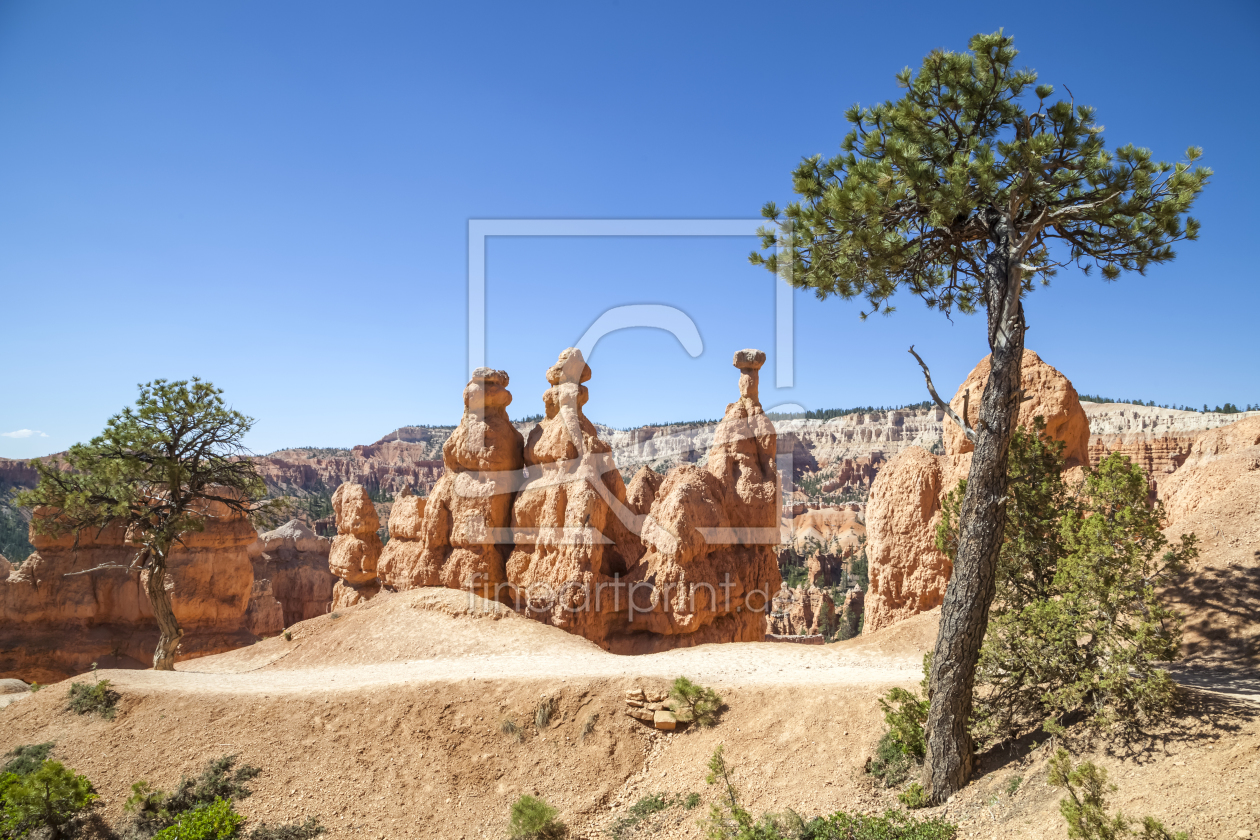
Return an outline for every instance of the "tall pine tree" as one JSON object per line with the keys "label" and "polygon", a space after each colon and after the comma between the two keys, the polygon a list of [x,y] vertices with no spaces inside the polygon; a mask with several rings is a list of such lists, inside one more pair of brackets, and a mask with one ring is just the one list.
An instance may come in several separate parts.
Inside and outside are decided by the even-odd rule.
{"label": "tall pine tree", "polygon": [[1195,238],[1199,223],[1186,215],[1212,173],[1193,164],[1202,152],[1191,147],[1183,164],[1157,163],[1146,149],[1126,145],[1108,153],[1092,109],[1061,99],[1050,104],[1052,86],[1038,85],[1035,71],[1016,68],[1013,39],[1000,32],[972,37],[968,53],[931,52],[917,73],[908,68],[896,75],[905,95],[868,108],[854,106],[845,114],[853,126],[834,158],[806,158],[793,173],[794,191],[802,198],[782,211],[770,202],[762,212],[773,224],[762,230],[762,244],[771,254],[752,253],[750,260],[823,297],[865,298],[871,312],[892,313],[892,296],[904,289],[947,316],[984,310],[992,363],[974,430],[935,393],[926,364],[920,360],[931,396],[974,443],[974,454],[960,513],[959,549],[946,594],[930,677],[931,706],[924,780],[932,802],[941,802],[968,782],[974,749],[968,733],[977,660],[987,625],[1004,530],[1008,449],[1018,414],[1025,322],[1022,297],[1063,266],[1097,267],[1106,281],[1174,258],[1172,242]]}

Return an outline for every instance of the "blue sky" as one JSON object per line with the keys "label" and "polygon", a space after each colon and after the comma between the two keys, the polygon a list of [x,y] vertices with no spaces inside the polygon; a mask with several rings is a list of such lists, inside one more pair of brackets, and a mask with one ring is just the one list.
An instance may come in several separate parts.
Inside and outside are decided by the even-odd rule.
{"label": "blue sky", "polygon": [[[8,2],[0,6],[0,276],[5,357],[0,369],[0,434],[29,430],[46,436],[0,437],[0,456],[25,457],[57,451],[95,434],[150,378],[202,376],[223,387],[231,404],[257,418],[252,448],[368,443],[400,424],[458,422],[466,373],[467,226],[469,218],[749,218],[768,200],[790,200],[790,169],[805,155],[834,152],[845,129],[844,108],[897,95],[893,74],[937,47],[964,49],[970,34],[1004,27],[1040,78],[1097,107],[1110,147],[1133,141],[1170,160],[1197,143],[1216,175],[1196,210],[1204,231],[1172,264],[1112,284],[1066,272],[1028,299],[1029,345],[1087,392],[1188,404],[1260,401],[1260,285],[1251,248],[1260,175],[1254,71],[1260,12],[1255,2],[1107,3],[1009,4],[679,3],[461,4],[273,2],[264,3]],[[738,392],[730,353],[745,346],[774,350],[774,278],[745,261],[753,239],[491,239],[487,255],[487,362],[511,373],[514,417],[540,412],[545,368],[609,306],[648,303],[675,305],[695,320],[705,351],[694,359],[667,333],[639,328],[611,334],[593,352],[589,416],[614,425],[718,417]],[[926,396],[908,344],[924,353],[942,390],[951,390],[986,351],[980,318],[945,319],[907,298],[893,317],[858,320],[859,305],[795,293],[795,388],[762,387],[763,402],[813,408],[915,402]]]}

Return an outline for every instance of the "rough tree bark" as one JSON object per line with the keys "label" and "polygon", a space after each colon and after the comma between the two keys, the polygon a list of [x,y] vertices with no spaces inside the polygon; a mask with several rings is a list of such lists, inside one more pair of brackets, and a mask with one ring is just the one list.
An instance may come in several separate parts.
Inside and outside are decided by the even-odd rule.
{"label": "rough tree bark", "polygon": [[153,670],[174,671],[176,649],[183,634],[174,613],[169,593],[166,588],[166,570],[164,562],[153,563],[148,572],[146,589],[159,629],[159,637],[153,660]]}
{"label": "rough tree bark", "polygon": [[960,514],[959,542],[952,575],[946,590],[929,678],[930,709],[927,725],[927,749],[922,780],[933,803],[942,803],[966,784],[972,771],[973,749],[969,728],[976,668],[995,590],[997,564],[1005,527],[1008,453],[1022,395],[1020,385],[1025,326],[1021,300],[1022,272],[1010,229],[1004,219],[995,219],[992,226],[996,246],[987,261],[984,290],[991,361],[990,372],[981,401],[975,432],[974,452]]}

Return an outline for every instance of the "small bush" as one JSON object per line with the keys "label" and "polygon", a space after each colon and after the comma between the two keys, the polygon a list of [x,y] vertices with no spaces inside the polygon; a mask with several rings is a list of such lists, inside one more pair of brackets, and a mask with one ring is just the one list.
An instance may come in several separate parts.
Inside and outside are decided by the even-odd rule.
{"label": "small bush", "polygon": [[883,816],[851,815],[841,812],[807,821],[791,810],[778,814],[767,814],[756,820],[739,803],[738,796],[730,778],[732,771],[723,754],[723,748],[719,746],[709,761],[708,783],[723,786],[719,802],[713,805],[705,825],[709,840],[949,840],[957,835],[957,827],[940,819],[918,820],[902,811],[888,811]]}
{"label": "small bush", "polygon": [[500,732],[512,738],[518,743],[524,741],[524,734],[519,725],[509,718],[504,718],[500,725]]}
{"label": "small bush", "polygon": [[546,728],[557,710],[557,704],[555,700],[551,698],[544,698],[539,704],[535,710],[534,721],[535,727],[540,731]]}
{"label": "small bush", "polygon": [[247,840],[312,840],[320,835],[326,833],[326,828],[322,826],[317,817],[309,817],[301,824],[294,823],[271,827],[264,823],[252,830],[248,836]]}
{"label": "small bush", "polygon": [[949,840],[957,836],[957,826],[939,819],[919,820],[902,811],[888,811],[883,816],[855,815],[839,812],[824,818],[817,818],[807,824],[804,836],[814,840]]}
{"label": "small bush", "polygon": [[679,720],[694,723],[703,728],[709,728],[717,723],[723,701],[721,697],[713,690],[693,683],[685,677],[679,676],[670,688],[670,706]]}
{"label": "small bush", "polygon": [[49,755],[54,745],[53,741],[36,745],[25,745],[17,747],[4,756],[10,760],[0,769],[0,775],[10,773],[20,776],[26,776],[38,770]]}
{"label": "small bush", "polygon": [[95,713],[107,720],[112,720],[116,716],[118,699],[122,696],[112,689],[110,680],[99,680],[94,683],[72,683],[69,691],[67,709],[80,715]]}
{"label": "small bush", "polygon": [[[868,764],[867,773],[882,780],[886,787],[894,787],[903,783],[923,760],[926,753],[925,729],[929,703],[911,692],[901,688],[893,688],[885,698],[879,700],[888,729],[877,744],[876,754]],[[925,673],[927,669],[927,662],[925,658]]]}
{"label": "small bush", "polygon": [[221,799],[231,801],[248,798],[253,793],[245,784],[261,774],[261,769],[250,765],[236,766],[237,758],[234,754],[215,759],[208,763],[200,775],[192,779],[182,778],[176,790],[166,801],[166,809],[173,814],[179,814],[201,807],[209,806]]}
{"label": "small bush", "polygon": [[629,814],[614,821],[607,832],[611,840],[629,840],[641,828],[646,828],[645,823],[651,816],[679,806],[688,811],[693,810],[700,802],[700,796],[695,793],[670,797],[665,794],[659,793],[643,797],[630,807]]}
{"label": "small bush", "polygon": [[529,795],[522,795],[511,807],[510,829],[513,840],[556,840],[565,836],[567,829],[563,823],[557,820],[559,811],[543,800]]}
{"label": "small bush", "polygon": [[124,840],[145,840],[177,824],[183,815],[212,806],[219,800],[230,801],[248,798],[252,793],[245,784],[261,773],[261,769],[247,765],[236,767],[237,756],[223,756],[208,763],[196,778],[183,777],[174,793],[169,794],[144,781],[134,783],[124,809],[132,816],[123,833]]}
{"label": "small bush", "polygon": [[1008,782],[1006,788],[1006,792],[1008,796],[1013,796],[1018,790],[1023,780],[1021,776],[1013,776]]}
{"label": "small bush", "polygon": [[174,824],[164,829],[154,836],[153,840],[231,840],[236,837],[244,817],[236,813],[230,801],[223,799],[216,799],[212,804],[200,806],[180,814]]}
{"label": "small bush", "polygon": [[285,629],[282,634],[285,642],[292,641],[292,634],[289,629]]}
{"label": "small bush", "polygon": [[32,682],[29,687],[31,692],[35,693],[45,687],[37,682]]}
{"label": "small bush", "polygon": [[37,770],[23,776],[12,773],[0,774],[0,838],[25,838],[36,832],[53,837],[61,836],[63,828],[81,816],[98,798],[89,780],[56,761],[44,761]]}
{"label": "small bush", "polygon": [[908,809],[912,810],[925,807],[929,804],[929,798],[921,783],[915,782],[909,786],[906,790],[898,794],[897,799]]}
{"label": "small bush", "polygon": [[1107,782],[1107,771],[1088,761],[1073,769],[1071,758],[1065,749],[1060,748],[1050,762],[1049,781],[1052,786],[1063,788],[1069,796],[1060,801],[1060,810],[1067,823],[1069,836],[1075,840],[1118,840],[1125,837],[1138,837],[1144,840],[1188,840],[1189,834],[1185,832],[1170,833],[1160,821],[1150,816],[1143,818],[1141,833],[1132,829],[1133,822],[1119,811],[1113,816],[1106,814],[1106,794],[1118,789]]}

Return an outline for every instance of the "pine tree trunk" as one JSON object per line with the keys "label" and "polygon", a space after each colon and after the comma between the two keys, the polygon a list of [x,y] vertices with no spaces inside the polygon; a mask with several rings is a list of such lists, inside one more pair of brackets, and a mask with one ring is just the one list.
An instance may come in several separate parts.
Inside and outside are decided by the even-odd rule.
{"label": "pine tree trunk", "polygon": [[149,571],[146,587],[147,594],[159,628],[159,637],[153,660],[153,670],[174,671],[176,650],[183,632],[179,627],[165,583],[166,575],[165,559],[154,562]]}
{"label": "pine tree trunk", "polygon": [[1017,261],[1011,259],[1007,235],[998,234],[999,245],[988,261],[985,287],[991,367],[980,405],[974,452],[960,514],[959,542],[952,575],[943,601],[939,632],[933,655],[928,689],[930,702],[923,782],[933,803],[940,804],[966,784],[972,772],[973,748],[969,728],[976,668],[995,590],[997,565],[1005,528],[1008,455],[1022,396],[1020,388],[1025,326],[1020,298],[1021,273]]}

